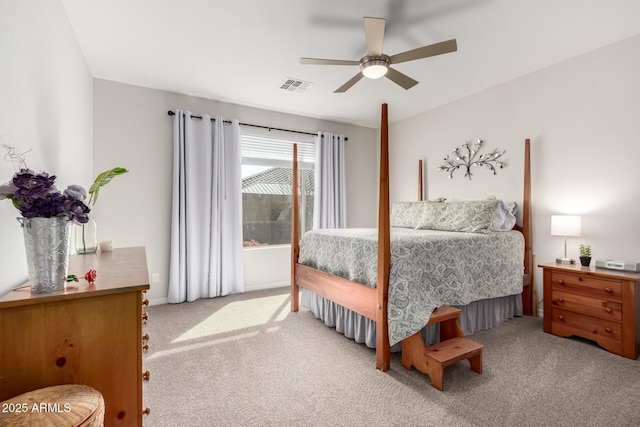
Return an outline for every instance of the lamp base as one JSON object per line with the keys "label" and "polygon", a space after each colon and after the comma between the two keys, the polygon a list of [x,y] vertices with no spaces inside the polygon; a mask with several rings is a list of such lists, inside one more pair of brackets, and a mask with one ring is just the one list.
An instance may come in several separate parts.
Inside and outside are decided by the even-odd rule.
{"label": "lamp base", "polygon": [[574,259],[564,258],[557,258],[556,261],[556,263],[563,264],[575,264],[575,260]]}

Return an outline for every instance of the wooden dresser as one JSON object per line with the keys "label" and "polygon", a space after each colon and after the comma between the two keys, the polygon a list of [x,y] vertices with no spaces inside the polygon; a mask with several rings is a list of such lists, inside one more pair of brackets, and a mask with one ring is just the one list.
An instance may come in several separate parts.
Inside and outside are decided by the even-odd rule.
{"label": "wooden dresser", "polygon": [[[145,247],[115,249],[111,252],[71,256],[68,272],[81,278],[78,282],[69,282],[65,291],[48,294],[31,294],[29,287],[14,290],[0,298],[0,402],[29,391],[60,384],[84,384],[101,392],[105,402],[105,426],[141,426],[143,411],[142,391],[142,381],[149,378],[149,372],[143,372],[142,360],[143,346],[147,345],[148,335],[143,336],[143,323],[149,316],[143,312],[143,306],[148,304],[148,300],[143,301],[143,294],[149,287]],[[97,282],[90,286],[82,277],[91,267],[97,271]]]}
{"label": "wooden dresser", "polygon": [[544,331],[551,334],[564,337],[573,335],[592,340],[612,353],[636,360],[640,351],[640,274],[607,269],[550,263],[539,265],[543,269],[544,281]]}

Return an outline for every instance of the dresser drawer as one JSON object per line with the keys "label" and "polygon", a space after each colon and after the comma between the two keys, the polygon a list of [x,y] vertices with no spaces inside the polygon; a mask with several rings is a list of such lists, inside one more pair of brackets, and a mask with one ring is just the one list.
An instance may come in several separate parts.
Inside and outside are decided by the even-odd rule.
{"label": "dresser drawer", "polygon": [[622,286],[620,281],[609,280],[583,275],[570,274],[554,271],[551,275],[551,285],[553,290],[559,290],[579,293],[583,295],[615,301],[622,301]]}
{"label": "dresser drawer", "polygon": [[618,322],[622,320],[622,303],[604,299],[587,296],[580,294],[552,289],[552,304],[553,308],[558,308],[604,319]]}
{"label": "dresser drawer", "polygon": [[618,341],[622,341],[622,328],[621,323],[610,321],[568,311],[554,308],[552,312],[552,333],[561,336],[575,335],[597,341],[599,341],[603,338],[607,340]]}

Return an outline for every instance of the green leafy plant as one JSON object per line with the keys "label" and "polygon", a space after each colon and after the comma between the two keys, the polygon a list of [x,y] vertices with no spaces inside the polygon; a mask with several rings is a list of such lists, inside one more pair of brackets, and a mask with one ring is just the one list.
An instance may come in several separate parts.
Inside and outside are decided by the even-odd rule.
{"label": "green leafy plant", "polygon": [[[76,248],[79,253],[91,253],[95,252],[97,248],[97,244],[95,222],[93,218],[89,218],[89,226],[88,230],[83,224],[76,234]],[[99,174],[90,188],[87,193],[87,206],[94,206],[97,200],[101,188],[110,182],[114,177],[128,172],[127,169],[120,167],[115,167],[115,168],[105,171]]]}
{"label": "green leafy plant", "polygon": [[579,245],[580,257],[591,257],[591,249],[590,245],[582,244]]}
{"label": "green leafy plant", "polygon": [[103,172],[98,175],[88,191],[88,204],[92,206],[96,203],[99,193],[100,188],[109,183],[113,178],[117,176],[128,172],[129,170],[121,167],[117,167]]}

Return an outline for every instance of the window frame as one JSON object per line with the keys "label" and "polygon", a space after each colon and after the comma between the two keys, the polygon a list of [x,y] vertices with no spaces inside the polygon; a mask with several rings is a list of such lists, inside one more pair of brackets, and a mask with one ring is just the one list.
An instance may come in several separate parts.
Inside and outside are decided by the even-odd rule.
{"label": "window frame", "polygon": [[[240,139],[241,143],[241,165],[292,169],[293,144],[298,144],[298,169],[315,171],[315,150],[317,135],[300,134],[278,130],[259,128],[241,125]],[[301,181],[300,192],[301,201],[300,206],[300,225],[302,233],[312,228],[313,224],[307,224],[306,218],[307,214],[305,198],[314,195],[307,195],[305,191],[305,174],[300,174]],[[287,246],[291,243],[270,244],[262,246],[243,246],[243,249],[250,249]],[[243,243],[247,241],[243,231]],[[243,230],[245,226],[243,212]],[[244,196],[243,198],[243,211],[244,213]],[[264,154],[263,158],[259,154]],[[287,151],[289,151],[287,160]]]}

